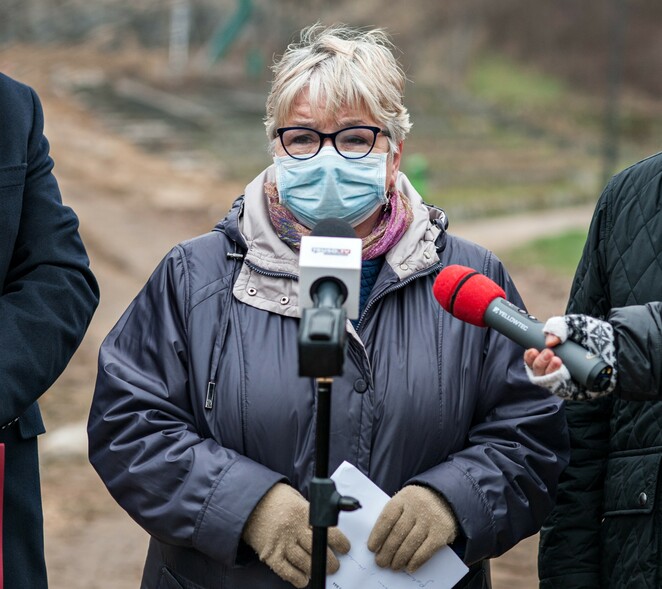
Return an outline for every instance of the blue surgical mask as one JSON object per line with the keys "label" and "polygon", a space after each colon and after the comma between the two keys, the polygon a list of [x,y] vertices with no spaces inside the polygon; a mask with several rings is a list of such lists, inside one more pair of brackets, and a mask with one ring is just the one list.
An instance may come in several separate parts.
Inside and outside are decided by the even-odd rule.
{"label": "blue surgical mask", "polygon": [[387,202],[385,189],[387,154],[370,154],[360,159],[350,160],[339,155],[333,147],[323,147],[315,157],[305,160],[298,160],[288,156],[274,157],[278,190],[280,202],[306,227],[312,228],[321,220],[327,218],[337,218],[345,221],[354,227],[364,221],[380,207]]}

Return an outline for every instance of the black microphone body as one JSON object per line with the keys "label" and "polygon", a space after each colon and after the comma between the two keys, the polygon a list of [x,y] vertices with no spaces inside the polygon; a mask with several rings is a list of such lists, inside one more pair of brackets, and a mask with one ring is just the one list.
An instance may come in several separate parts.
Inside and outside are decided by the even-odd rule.
{"label": "black microphone body", "polygon": [[[484,322],[489,326],[525,348],[535,348],[542,351],[546,346],[542,323],[534,317],[501,297],[497,297],[490,302],[483,316]],[[591,391],[604,391],[610,385],[610,379],[613,369],[600,358],[572,340],[568,340],[552,348],[553,352],[562,360],[574,380]]]}

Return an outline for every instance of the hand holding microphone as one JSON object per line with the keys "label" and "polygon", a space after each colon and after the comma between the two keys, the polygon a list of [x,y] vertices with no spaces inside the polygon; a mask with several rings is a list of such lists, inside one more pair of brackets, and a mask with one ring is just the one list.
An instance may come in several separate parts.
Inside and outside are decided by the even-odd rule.
{"label": "hand holding microphone", "polygon": [[[615,389],[617,376],[615,338],[612,326],[607,322],[586,315],[570,314],[570,315],[550,317],[542,329],[546,335],[547,349],[540,351],[533,348],[526,350],[524,357],[526,370],[531,382],[544,387],[562,398],[573,400],[586,400],[610,393]],[[573,341],[584,347],[613,367],[608,386],[602,391],[593,391],[574,382],[566,367],[552,349],[568,340]]]}
{"label": "hand holding microphone", "polygon": [[[489,278],[468,267],[457,265],[452,265],[443,269],[435,281],[434,290],[435,297],[445,310],[454,316],[471,324],[483,327],[490,326],[526,349],[544,350],[547,345],[543,324],[525,311],[505,300],[505,293],[501,287]],[[615,373],[613,362],[609,363],[585,343],[578,343],[569,339],[554,347],[554,352],[562,361],[568,373],[563,373],[565,380],[569,380],[568,375],[583,388],[572,385],[577,389],[574,393],[571,386],[563,390],[557,386],[558,391],[571,397],[584,398],[607,393],[614,389]],[[545,357],[549,358],[549,353],[545,351]]]}

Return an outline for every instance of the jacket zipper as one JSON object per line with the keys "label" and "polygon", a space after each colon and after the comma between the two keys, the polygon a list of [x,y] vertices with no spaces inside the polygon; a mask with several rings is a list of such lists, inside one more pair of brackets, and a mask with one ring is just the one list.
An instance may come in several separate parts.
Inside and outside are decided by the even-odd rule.
{"label": "jacket zipper", "polygon": [[300,277],[296,274],[284,272],[277,272],[266,270],[256,265],[248,260],[244,260],[244,264],[245,264],[253,271],[261,275],[274,278],[288,278],[298,282]]}
{"label": "jacket zipper", "polygon": [[389,294],[406,286],[418,278],[431,274],[444,266],[443,262],[439,262],[425,269],[411,275],[402,281],[397,283],[383,291],[381,294],[369,301],[360,317],[355,329],[357,333],[358,333],[361,326],[369,311],[373,306],[377,302]]}

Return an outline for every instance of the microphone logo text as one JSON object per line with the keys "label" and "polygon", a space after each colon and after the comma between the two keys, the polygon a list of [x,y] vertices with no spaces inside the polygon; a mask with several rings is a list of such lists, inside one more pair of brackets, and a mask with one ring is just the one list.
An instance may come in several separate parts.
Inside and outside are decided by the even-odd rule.
{"label": "microphone logo text", "polygon": [[513,324],[524,332],[528,331],[529,326],[519,320],[511,315],[501,310],[497,305],[492,308],[493,313],[498,315],[503,318],[508,322]]}
{"label": "microphone logo text", "polygon": [[347,248],[320,247],[312,247],[311,251],[313,254],[317,254],[337,256],[347,256],[351,253],[351,249]]}

